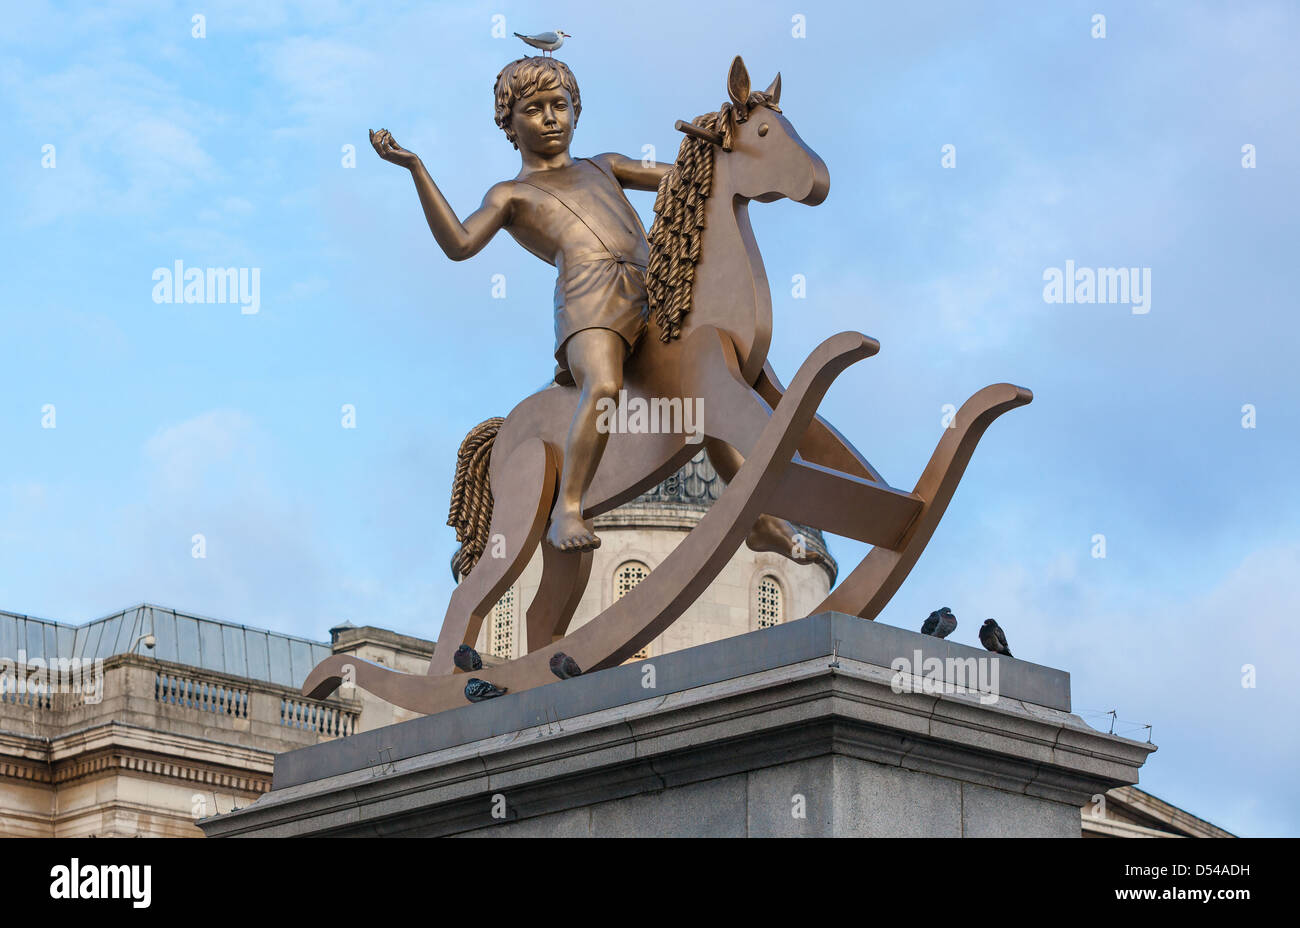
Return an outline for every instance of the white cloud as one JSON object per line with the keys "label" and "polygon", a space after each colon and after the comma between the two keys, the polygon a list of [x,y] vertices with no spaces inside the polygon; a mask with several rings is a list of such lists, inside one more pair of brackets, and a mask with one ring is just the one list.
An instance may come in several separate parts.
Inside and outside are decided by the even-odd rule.
{"label": "white cloud", "polygon": [[203,485],[205,476],[217,465],[227,466],[238,454],[250,455],[253,444],[253,422],[243,413],[236,410],[212,410],[177,425],[162,429],[149,439],[144,446],[144,453],[154,466],[161,485],[172,491],[198,490]]}
{"label": "white cloud", "polygon": [[348,107],[363,90],[372,87],[383,68],[383,61],[368,49],[342,41],[306,36],[297,36],[277,42],[268,50],[267,63],[271,76],[281,83],[293,109],[310,118],[324,116]]}
{"label": "white cloud", "polygon": [[[144,599],[160,601],[245,623],[319,636],[319,619],[337,568],[319,538],[314,510],[294,494],[292,474],[279,473],[263,462],[275,460],[275,439],[243,411],[218,408],[159,431],[142,446],[145,482],[141,491],[119,506],[111,537],[115,570],[102,573],[95,584],[101,603]],[[192,557],[193,535],[202,534],[207,548],[205,558]]]}
{"label": "white cloud", "polygon": [[92,64],[76,64],[58,71],[42,71],[16,63],[0,72],[0,92],[20,115],[17,130],[40,144],[54,144],[58,165],[27,192],[30,202],[24,219],[37,226],[70,215],[97,213],[117,216],[155,212],[175,194],[218,177],[217,164],[204,147],[202,137],[222,121],[212,110],[187,98],[181,90],[140,64],[107,56]]}

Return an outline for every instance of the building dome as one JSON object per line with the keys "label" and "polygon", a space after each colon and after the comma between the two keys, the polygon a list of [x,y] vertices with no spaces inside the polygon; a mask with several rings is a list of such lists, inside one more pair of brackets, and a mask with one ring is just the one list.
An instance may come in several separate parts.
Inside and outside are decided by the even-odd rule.
{"label": "building dome", "polygon": [[[598,532],[603,527],[630,528],[636,526],[646,529],[659,527],[689,530],[721,495],[726,485],[702,450],[676,472],[654,487],[623,506],[593,520]],[[820,529],[793,523],[805,541],[805,547],[820,554],[826,560],[820,568],[827,573],[829,585],[833,587],[837,574],[837,565],[830,553]]]}
{"label": "building dome", "polygon": [[[737,635],[807,615],[821,603],[836,580],[837,567],[819,530],[795,524],[808,550],[820,553],[824,562],[802,565],[772,552],[755,552],[742,544],[712,583],[671,627],[636,656],[646,657]],[[596,517],[593,524],[603,543],[594,551],[590,580],[568,629],[572,631],[584,625],[641,581],[668,556],[720,496],[726,485],[702,450],[685,465],[650,490],[614,510]],[[484,654],[510,660],[527,652],[524,615],[540,584],[541,556],[539,550],[484,622],[475,647]],[[457,576],[461,553],[459,549],[452,559],[453,576]]]}

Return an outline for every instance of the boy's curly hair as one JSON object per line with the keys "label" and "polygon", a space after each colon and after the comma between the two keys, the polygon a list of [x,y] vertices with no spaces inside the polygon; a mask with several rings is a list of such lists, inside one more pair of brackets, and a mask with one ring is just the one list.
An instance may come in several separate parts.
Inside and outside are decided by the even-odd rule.
{"label": "boy's curly hair", "polygon": [[495,121],[517,150],[516,135],[511,126],[512,105],[518,100],[543,90],[549,90],[558,86],[569,93],[573,105],[575,125],[581,113],[581,105],[579,89],[575,78],[565,63],[554,58],[537,56],[521,58],[506,65],[498,74],[494,85],[495,107]]}

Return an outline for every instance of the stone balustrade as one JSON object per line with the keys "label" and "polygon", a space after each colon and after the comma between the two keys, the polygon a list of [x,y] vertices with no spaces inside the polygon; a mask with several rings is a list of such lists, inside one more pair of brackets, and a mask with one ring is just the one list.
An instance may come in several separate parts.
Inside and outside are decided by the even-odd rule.
{"label": "stone balustrade", "polygon": [[338,698],[322,701],[306,699],[294,688],[157,660],[141,655],[117,655],[71,675],[49,671],[43,675],[17,669],[5,679],[0,673],[0,728],[14,733],[52,738],[64,732],[113,721],[129,725],[156,727],[173,733],[209,737],[275,751],[291,749],[354,733],[361,708],[359,700]]}

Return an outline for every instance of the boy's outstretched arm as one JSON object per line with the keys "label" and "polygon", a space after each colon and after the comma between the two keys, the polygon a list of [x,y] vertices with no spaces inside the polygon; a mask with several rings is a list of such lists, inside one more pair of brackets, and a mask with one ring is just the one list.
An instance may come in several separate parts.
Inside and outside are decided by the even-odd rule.
{"label": "boy's outstretched arm", "polygon": [[595,157],[599,160],[603,160],[610,168],[623,187],[640,190],[656,191],[662,178],[674,167],[673,163],[648,162],[628,157],[618,153],[606,153]]}
{"label": "boy's outstretched arm", "polygon": [[460,261],[477,254],[510,219],[510,183],[501,183],[493,186],[486,195],[481,206],[462,223],[433,180],[417,155],[402,148],[385,128],[370,134],[373,147],[383,159],[410,169],[430,229],[435,239],[450,259]]}

